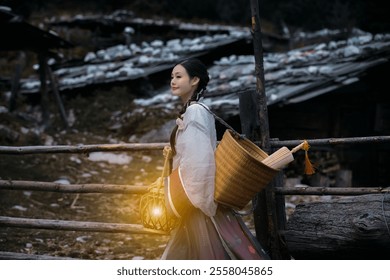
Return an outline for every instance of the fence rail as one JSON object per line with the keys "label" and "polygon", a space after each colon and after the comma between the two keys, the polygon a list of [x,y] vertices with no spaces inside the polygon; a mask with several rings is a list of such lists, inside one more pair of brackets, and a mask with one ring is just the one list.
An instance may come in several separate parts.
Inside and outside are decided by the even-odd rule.
{"label": "fence rail", "polygon": [[57,192],[72,193],[101,193],[134,194],[142,194],[147,192],[147,186],[126,185],[106,184],[64,184],[49,182],[30,181],[10,180],[0,180],[0,190],[16,190],[39,191]]}
{"label": "fence rail", "polygon": [[[29,181],[9,180],[0,180],[0,190],[17,190],[40,191],[52,192],[75,193],[98,193],[133,194],[142,194],[147,192],[148,186],[120,185],[112,184],[64,184],[48,182]],[[347,187],[343,188],[337,187],[320,187],[306,186],[304,187],[276,187],[274,190],[276,194],[285,195],[357,195],[383,193],[390,193],[390,187]]]}
{"label": "fence rail", "polygon": [[96,152],[125,151],[133,151],[156,150],[162,150],[169,143],[133,143],[131,144],[104,144],[82,145],[68,145],[46,146],[14,146],[16,147],[8,146],[0,146],[0,154],[38,154],[67,153],[82,153],[87,154],[92,152]]}
{"label": "fence rail", "polygon": [[[104,232],[117,233],[152,234],[168,234],[166,232],[145,228],[141,225],[131,224],[106,223],[86,221],[73,221],[11,217],[0,216],[0,227],[7,227],[56,230]],[[131,185],[101,184],[63,184],[52,182],[26,181],[20,180],[0,180],[0,190],[19,190],[40,191],[70,193],[105,193],[128,194],[144,194],[147,190],[147,186]],[[0,154],[15,155],[42,154],[75,153],[87,154],[93,152],[110,152],[129,151],[162,150],[168,143],[137,143],[133,144],[112,144],[78,145],[40,146],[21,146],[17,147],[5,146],[0,146]],[[390,193],[390,187],[351,187],[347,188],[319,187],[313,187],[275,187],[273,190],[276,195],[358,195],[380,193]],[[320,139],[307,140],[311,146],[349,144],[383,143],[390,142],[390,136],[374,136],[370,137],[336,138]],[[282,141],[271,139],[270,142],[271,147],[276,148],[284,146],[289,147],[294,147],[300,144],[302,140],[292,140]],[[0,252],[0,259],[29,259],[29,256],[10,252]],[[50,256],[39,256],[35,259],[58,259]]]}
{"label": "fence rail", "polygon": [[49,220],[51,219],[37,219],[23,218],[0,216],[0,225],[7,227],[14,227],[36,229],[62,230],[75,231],[90,231],[99,232],[122,233],[145,234],[167,234],[167,232],[151,229],[145,228],[141,225],[135,224],[109,223],[82,221]]}
{"label": "fence rail", "polygon": [[[359,137],[337,138],[333,138],[311,139],[306,139],[311,146],[328,145],[351,144],[358,144],[377,143],[381,143],[390,142],[390,136],[372,136],[368,137]],[[290,147],[294,147],[302,143],[302,140],[283,140],[285,141],[273,140],[271,138],[270,143],[272,147],[280,147],[285,146]]]}
{"label": "fence rail", "polygon": [[[87,154],[92,152],[129,151],[161,150],[170,143],[132,143],[128,144],[104,144],[82,145],[68,145],[46,146],[0,146],[0,154],[8,154],[12,155],[19,154],[40,154],[63,153],[82,153]],[[306,139],[311,146],[326,145],[351,144],[360,144],[390,142],[390,136],[372,136],[370,137],[360,137],[338,138],[310,139]],[[290,147],[294,147],[302,143],[302,140],[279,140],[271,139],[270,141],[271,147],[280,147],[285,146]],[[256,141],[255,144],[260,145]]]}
{"label": "fence rail", "polygon": [[0,260],[78,260],[75,258],[63,257],[55,256],[57,257],[46,255],[40,255],[21,253],[20,253],[0,251]]}
{"label": "fence rail", "polygon": [[390,187],[350,187],[346,188],[332,187],[314,187],[308,186],[306,187],[276,187],[274,191],[276,194],[287,195],[335,195],[342,196],[371,194],[386,193],[390,193]]}

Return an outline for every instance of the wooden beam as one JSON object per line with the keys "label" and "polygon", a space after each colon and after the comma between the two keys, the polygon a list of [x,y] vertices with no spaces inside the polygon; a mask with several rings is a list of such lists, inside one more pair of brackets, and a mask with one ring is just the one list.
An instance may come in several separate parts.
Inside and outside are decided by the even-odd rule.
{"label": "wooden beam", "polygon": [[[50,182],[29,181],[15,180],[0,180],[0,190],[18,190],[41,191],[53,192],[72,193],[102,193],[125,194],[143,194],[147,192],[148,186],[128,185],[106,184],[69,184],[69,185]],[[274,190],[276,195],[319,195],[321,196],[326,195],[345,196],[371,194],[390,193],[390,187],[343,187],[345,188],[337,187],[316,187],[308,186],[306,187],[275,187]]]}
{"label": "wooden beam", "polygon": [[58,89],[58,85],[56,80],[49,65],[46,62],[45,67],[46,73],[47,73],[50,80],[50,82],[51,88],[55,98],[57,105],[59,109],[60,115],[64,123],[66,129],[67,128],[69,127],[68,122],[64,106],[60,95]]}
{"label": "wooden beam", "polygon": [[390,236],[389,226],[390,208],[390,195],[382,194],[370,194],[361,196],[347,197],[321,202],[308,202],[298,205],[288,221],[286,229],[283,233],[286,239],[291,255],[296,259],[313,260],[317,259],[328,260],[339,260],[346,259],[351,260],[360,259],[367,260],[390,259],[390,244],[389,240]]}
{"label": "wooden beam", "polygon": [[69,184],[69,185],[51,182],[24,181],[14,180],[0,180],[0,190],[18,190],[41,191],[55,192],[70,193],[104,193],[127,194],[143,194],[147,192],[148,186],[125,185],[105,184]]}
{"label": "wooden beam", "polygon": [[[346,144],[351,145],[360,144],[364,144],[371,143],[369,144],[390,142],[390,136],[368,136],[366,137],[359,137],[337,138],[333,138],[311,139],[306,139],[311,146],[332,145],[337,145]],[[271,147],[278,148],[284,146],[290,147],[294,147],[300,144],[305,139],[299,140],[286,140],[282,141],[278,140],[271,140]]]}
{"label": "wooden beam", "polygon": [[[258,194],[253,201],[254,207],[254,218],[256,234],[257,238],[269,253],[272,259],[288,259],[287,248],[282,244],[285,244],[279,234],[279,227],[284,228],[284,220],[281,215],[285,215],[284,202],[280,197],[276,198],[273,190],[277,177],[266,189]],[[259,137],[250,140],[260,140],[260,146],[265,152],[270,153],[271,149],[270,141],[268,117],[267,99],[265,90],[263,58],[262,35],[260,21],[259,0],[251,0],[251,17],[252,28],[251,28],[253,40],[255,64],[257,114],[259,121]]]}
{"label": "wooden beam", "polygon": [[[68,153],[86,153],[101,151],[101,152],[118,151],[133,151],[156,150],[161,150],[170,143],[130,143],[128,144],[102,144],[80,145],[68,145],[46,146],[0,146],[0,154],[25,154]],[[381,143],[390,142],[390,136],[371,136],[369,137],[332,138],[318,139],[306,139],[311,146],[351,144]],[[284,140],[284,141],[272,139],[270,141],[271,147],[276,148],[285,146],[290,147],[294,147],[300,144],[304,140]],[[253,123],[250,125],[246,124],[242,125],[244,134],[252,135],[253,131],[249,130],[257,127],[257,123]],[[260,142],[254,140],[254,143],[260,146]],[[241,99],[250,98],[248,97],[243,98]],[[242,94],[244,97],[246,94]],[[248,129],[244,127],[248,126]],[[248,137],[246,138],[250,139],[252,138]]]}
{"label": "wooden beam", "polygon": [[24,253],[8,252],[0,251],[0,260],[77,260],[76,258],[62,257],[56,256],[44,255],[28,254]]}
{"label": "wooden beam", "polygon": [[285,195],[328,195],[343,196],[360,195],[369,194],[390,193],[390,187],[350,187],[346,188],[330,187],[314,187],[308,186],[306,187],[279,187],[275,188],[275,193]]}
{"label": "wooden beam", "polygon": [[40,88],[41,102],[40,100],[42,112],[42,122],[45,129],[46,129],[50,126],[49,113],[49,102],[47,88],[46,69],[45,64],[46,66],[47,62],[46,52],[39,52],[38,54],[39,68]]}
{"label": "wooden beam", "polygon": [[26,62],[26,55],[24,51],[20,51],[18,54],[17,64],[16,64],[11,86],[11,95],[9,105],[9,111],[11,112],[15,110],[18,96],[20,89],[20,81],[23,69],[24,69]]}
{"label": "wooden beam", "polygon": [[12,217],[0,216],[0,226],[7,227],[27,228],[32,229],[64,230],[73,231],[85,231],[117,233],[149,234],[169,234],[166,232],[152,229],[144,228],[142,225],[132,224],[110,223],[79,221],[52,220],[48,219],[40,219],[20,218]]}
{"label": "wooden beam", "polygon": [[21,146],[17,147],[13,146],[0,146],[0,154],[42,154],[65,153],[77,153],[86,154],[99,151],[101,152],[126,151],[133,151],[156,150],[162,150],[169,143],[131,143],[129,144],[103,144],[81,145],[68,145],[46,146]]}

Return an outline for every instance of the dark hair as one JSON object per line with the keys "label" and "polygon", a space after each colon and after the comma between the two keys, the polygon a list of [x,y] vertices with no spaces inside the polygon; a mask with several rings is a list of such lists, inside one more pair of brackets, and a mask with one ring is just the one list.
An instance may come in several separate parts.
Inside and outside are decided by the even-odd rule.
{"label": "dark hair", "polygon": [[[179,113],[179,117],[184,114],[186,110],[190,103],[194,101],[198,101],[203,96],[209,81],[209,74],[206,67],[199,59],[195,58],[190,58],[176,64],[176,65],[180,65],[184,67],[191,80],[194,76],[199,78],[199,82],[197,87],[194,93],[187,102],[183,106]],[[175,146],[176,134],[178,128],[177,124],[172,131],[170,138],[170,144],[174,156],[176,153]]]}
{"label": "dark hair", "polygon": [[186,70],[190,78],[191,79],[195,77],[199,77],[199,83],[197,88],[194,93],[198,93],[205,90],[209,81],[209,74],[207,70],[207,68],[199,59],[195,58],[191,58],[186,60],[185,60],[177,64],[183,66]]}

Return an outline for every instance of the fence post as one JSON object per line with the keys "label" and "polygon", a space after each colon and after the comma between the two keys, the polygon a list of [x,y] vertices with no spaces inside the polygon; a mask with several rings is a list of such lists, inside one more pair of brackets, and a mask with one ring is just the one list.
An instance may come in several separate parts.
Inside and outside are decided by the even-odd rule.
{"label": "fence post", "polygon": [[41,100],[42,114],[42,118],[44,129],[46,129],[50,126],[49,113],[49,102],[48,95],[47,82],[46,80],[47,76],[46,69],[45,65],[47,64],[47,53],[43,51],[42,51],[38,53],[39,69],[40,86]]}
{"label": "fence post", "polygon": [[[285,198],[281,197],[276,198],[274,190],[276,181],[280,181],[280,175],[263,191],[258,194],[253,201],[254,207],[254,218],[256,234],[257,238],[269,253],[272,259],[281,259],[288,258],[287,254],[287,250],[283,243],[279,234],[279,225],[283,223],[285,219],[280,218],[285,216],[284,209],[284,203],[279,203]],[[270,153],[269,125],[268,120],[267,101],[265,92],[262,39],[259,11],[259,0],[251,0],[251,28],[253,41],[255,62],[256,88],[256,92],[255,97],[257,105],[257,115],[259,119],[259,135],[261,147],[265,152]],[[256,133],[251,133],[255,137]]]}

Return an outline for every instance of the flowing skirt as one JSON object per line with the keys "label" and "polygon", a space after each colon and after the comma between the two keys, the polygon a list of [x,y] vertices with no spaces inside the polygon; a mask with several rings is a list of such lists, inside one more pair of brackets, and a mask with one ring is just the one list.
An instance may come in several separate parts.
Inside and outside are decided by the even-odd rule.
{"label": "flowing skirt", "polygon": [[244,260],[269,259],[269,257],[258,242],[253,236],[240,217],[235,214],[231,209],[219,205],[216,215],[211,218],[204,214],[201,210],[193,208],[181,221],[179,226],[172,231],[171,237],[163,254],[161,259],[182,260],[198,259],[199,260],[210,260],[239,259]]}

